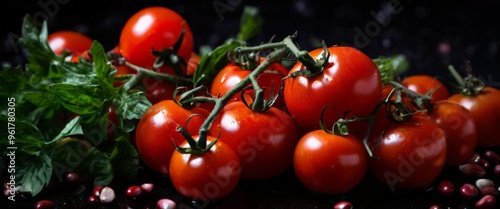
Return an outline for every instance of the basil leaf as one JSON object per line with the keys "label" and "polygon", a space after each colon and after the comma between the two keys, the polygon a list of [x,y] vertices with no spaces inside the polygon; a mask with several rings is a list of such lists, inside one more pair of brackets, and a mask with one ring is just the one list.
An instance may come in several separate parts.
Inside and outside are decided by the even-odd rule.
{"label": "basil leaf", "polygon": [[45,153],[39,156],[31,155],[22,152],[20,153],[15,153],[18,160],[15,162],[20,162],[16,166],[17,171],[16,174],[16,179],[18,179],[16,190],[24,192],[30,192],[34,196],[38,194],[49,182],[51,178],[52,172],[52,161],[50,157]]}
{"label": "basil leaf", "polygon": [[47,41],[48,33],[47,24],[44,20],[41,29],[37,28],[37,27],[30,15],[26,15],[23,21],[22,32],[22,36],[19,40],[20,45],[27,50],[28,56],[28,63],[26,67],[33,75],[31,79],[34,84],[40,83],[46,79],[48,74],[49,67],[53,61],[57,63],[62,62],[62,58],[57,56],[51,49]]}
{"label": "basil leaf", "polygon": [[90,49],[90,53],[91,53],[93,57],[93,61],[95,69],[95,73],[98,79],[104,84],[108,84],[110,87],[113,82],[116,74],[112,74],[113,71],[109,62],[105,51],[103,47],[99,42],[95,41],[94,41]]}
{"label": "basil leaf", "polygon": [[[12,129],[8,129],[8,131],[4,131],[0,132],[1,143],[7,146],[13,146],[17,147],[17,150],[33,155],[39,155],[44,145],[44,136],[38,128],[29,122],[25,120],[18,120],[14,118],[4,115],[0,115],[0,121],[3,127],[12,127]],[[8,136],[12,136],[16,138],[13,138]]]}
{"label": "basil leaf", "polygon": [[237,35],[237,39],[239,40],[246,41],[260,33],[263,21],[263,17],[259,15],[259,11],[257,7],[251,6],[245,6],[244,9],[242,16],[240,20],[240,30],[238,34]]}
{"label": "basil leaf", "polygon": [[123,119],[129,120],[136,119],[140,119],[143,115],[147,109],[149,109],[152,105],[150,101],[146,97],[142,91],[137,91],[135,92],[122,92],[117,102],[118,106],[117,105],[116,112],[117,116],[121,115]]}
{"label": "basil leaf", "polygon": [[83,161],[82,164],[75,169],[76,172],[81,173],[87,174],[94,179],[94,186],[103,185],[108,185],[112,181],[113,177],[113,171],[111,163],[109,154],[99,151],[96,147],[91,147],[87,156]]}
{"label": "basil leaf", "polygon": [[101,88],[96,85],[84,85],[62,84],[53,84],[49,86],[50,92],[54,93],[61,101],[63,106],[70,111],[81,115],[88,114],[95,114],[99,113],[102,108],[104,102],[102,98]]}
{"label": "basil leaf", "polygon": [[37,91],[33,91],[31,92],[27,92],[23,94],[23,97],[32,103],[39,107],[48,106],[59,105],[59,99],[55,94],[47,92]]}
{"label": "basil leaf", "polygon": [[124,177],[125,180],[130,180],[136,177],[138,169],[139,163],[138,155],[137,151],[134,146],[130,143],[130,139],[127,132],[121,132],[121,136],[116,139],[116,145],[114,149],[111,154],[111,161],[113,165],[114,172],[116,176]]}
{"label": "basil leaf", "polygon": [[47,144],[53,144],[58,142],[64,137],[72,135],[83,135],[83,131],[80,122],[80,116],[78,116],[74,118],[69,122],[68,122],[61,132],[51,141],[46,143]]}
{"label": "basil leaf", "polygon": [[224,44],[218,47],[211,52],[203,56],[200,60],[199,64],[198,64],[193,76],[193,81],[195,86],[206,85],[204,84],[209,84],[220,70],[229,63],[227,56],[229,51],[241,46],[245,46],[245,42],[236,40],[233,40],[232,42]]}

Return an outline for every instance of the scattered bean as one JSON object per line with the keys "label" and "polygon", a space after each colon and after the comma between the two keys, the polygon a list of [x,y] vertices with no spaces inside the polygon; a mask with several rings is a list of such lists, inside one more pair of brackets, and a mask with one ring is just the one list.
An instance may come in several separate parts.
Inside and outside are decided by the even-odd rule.
{"label": "scattered bean", "polygon": [[491,150],[488,150],[483,153],[483,157],[491,163],[494,164],[500,164],[500,155],[499,155],[495,152]]}
{"label": "scattered bean", "polygon": [[455,190],[454,186],[450,181],[446,180],[443,181],[442,180],[438,186],[438,189],[441,195],[445,196],[446,197],[450,197],[454,194],[454,190]]}
{"label": "scattered bean", "polygon": [[158,200],[157,204],[156,209],[175,209],[176,207],[176,203],[173,201],[169,199],[161,199],[159,200]]}
{"label": "scattered bean", "polygon": [[498,195],[499,192],[495,187],[491,186],[487,186],[483,187],[479,189],[481,193],[483,196],[486,195]]}
{"label": "scattered bean", "polygon": [[495,176],[500,177],[500,164],[497,164],[494,168],[493,173],[494,171]]}
{"label": "scattered bean", "polygon": [[104,203],[108,203],[112,202],[115,198],[115,194],[114,190],[109,187],[104,187],[101,191],[101,192],[99,196],[100,202]]}
{"label": "scattered bean", "polygon": [[141,185],[141,189],[146,193],[151,193],[154,187],[154,184],[150,183],[145,183]]}
{"label": "scattered bean", "polygon": [[93,196],[91,196],[87,199],[87,203],[91,205],[97,205],[99,203],[99,199],[95,196],[91,195]]}
{"label": "scattered bean", "polygon": [[129,198],[135,198],[141,195],[143,191],[142,191],[141,187],[137,186],[132,186],[128,188],[126,192],[126,196]]}
{"label": "scattered bean", "polygon": [[467,184],[462,185],[461,189],[460,187],[460,192],[463,198],[468,199],[470,200],[475,198],[479,195],[479,191],[478,190],[474,185],[466,183]]}
{"label": "scattered bean", "polygon": [[478,189],[480,189],[486,186],[490,186],[492,187],[494,186],[494,182],[492,180],[488,179],[478,179],[477,181],[476,179],[475,185],[476,185]]}
{"label": "scattered bean", "polygon": [[101,192],[104,187],[102,186],[96,186],[93,190],[92,195],[96,196],[94,197],[99,197]]}
{"label": "scattered bean", "polygon": [[466,163],[468,164],[461,165],[460,164],[459,169],[463,175],[469,178],[472,178],[476,179],[484,177],[486,173],[483,167],[482,167],[475,163]]}
{"label": "scattered bean", "polygon": [[353,207],[353,206],[350,202],[346,201],[342,201],[340,202],[339,202],[334,205],[334,209],[352,209]]}
{"label": "scattered bean", "polygon": [[42,200],[36,203],[38,204],[35,205],[35,209],[51,209],[55,208],[55,203],[49,200]]}
{"label": "scattered bean", "polygon": [[496,197],[492,195],[486,195],[481,198],[481,199],[476,202],[475,207],[477,209],[490,209],[494,207],[496,203]]}
{"label": "scattered bean", "polygon": [[490,162],[484,159],[485,158],[480,158],[478,162],[476,163],[478,164],[486,170],[488,170],[492,167],[491,166]]}

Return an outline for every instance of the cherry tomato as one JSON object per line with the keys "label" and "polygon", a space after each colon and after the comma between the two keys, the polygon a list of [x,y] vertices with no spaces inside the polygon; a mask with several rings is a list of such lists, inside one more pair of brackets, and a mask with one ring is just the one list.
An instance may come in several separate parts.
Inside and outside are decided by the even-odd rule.
{"label": "cherry tomato", "polygon": [[[175,188],[183,195],[194,200],[205,201],[219,199],[227,195],[234,190],[240,178],[240,173],[241,169],[239,160],[237,155],[231,148],[221,141],[217,141],[213,147],[208,151],[201,154],[183,154],[177,151],[172,154],[170,164],[170,178]],[[216,138],[208,136],[207,143],[212,142]],[[188,143],[184,142],[179,146],[184,147],[189,147]],[[193,136],[196,141],[199,136]]]}
{"label": "cherry tomato", "polygon": [[358,138],[351,134],[344,136],[328,133],[323,130],[315,130],[306,134],[301,138],[296,147],[293,160],[293,164],[294,170],[298,178],[306,187],[315,192],[323,194],[339,194],[346,193],[357,185],[363,178],[367,170],[367,166],[368,156],[363,144]]}
{"label": "cherry tomato", "polygon": [[169,169],[170,158],[175,149],[172,140],[176,140],[176,143],[181,144],[183,140],[181,133],[177,132],[176,129],[178,125],[185,127],[188,120],[192,115],[197,114],[202,116],[193,116],[187,125],[187,131],[191,134],[197,134],[200,127],[206,117],[209,113],[205,109],[199,108],[195,108],[188,110],[183,108],[172,100],[165,100],[151,106],[144,114],[137,126],[135,139],[138,152],[140,157],[144,162],[148,166],[160,173],[165,174],[169,173],[168,167]]}
{"label": "cherry tomato", "polygon": [[93,40],[87,36],[78,32],[72,31],[58,31],[53,33],[49,34],[48,38],[47,38],[49,46],[56,55],[61,55],[65,49],[66,50],[75,57],[90,49],[93,42]]}
{"label": "cherry tomato", "polygon": [[469,110],[473,117],[477,127],[478,141],[477,146],[483,148],[488,147],[492,147],[500,145],[500,137],[498,137],[497,132],[500,122],[500,90],[490,87],[485,87],[480,93],[474,96],[467,96],[460,94],[454,94],[448,100],[456,102],[460,104],[464,107]]}
{"label": "cherry tomato", "polygon": [[410,121],[402,122],[389,123],[381,125],[377,124],[370,141],[370,146],[376,159],[369,159],[369,168],[376,178],[385,183],[392,189],[399,188],[422,188],[432,183],[438,176],[444,167],[447,153],[446,138],[444,131],[435,123],[431,120],[423,117],[415,116]]}
{"label": "cherry tomato", "polygon": [[[235,64],[229,64],[218,73],[212,82],[211,87],[210,93],[213,95],[222,95],[230,90],[237,84],[246,77],[253,71],[247,70],[241,68]],[[260,74],[257,78],[259,85],[264,91],[264,99],[270,99],[269,97],[271,93],[274,95],[278,92],[281,85],[281,80],[288,74],[288,70],[282,65],[278,63],[274,63],[269,66],[267,70]],[[283,95],[279,95],[273,106],[282,109],[285,107],[284,99]],[[240,101],[242,95],[238,94],[232,98],[232,101]],[[245,95],[245,100],[250,104],[252,100],[251,97],[248,93],[246,97]]]}
{"label": "cherry tomato", "polygon": [[[180,47],[177,53],[178,56],[186,61],[190,58],[193,48],[193,37],[192,32],[186,20],[175,11],[164,7],[148,7],[139,11],[130,17],[125,24],[121,32],[119,43],[121,53],[126,60],[131,63],[151,70],[156,59],[152,53],[152,49],[159,52],[164,49],[173,47],[180,37],[183,29],[185,30],[184,36]],[[164,69],[171,70],[171,67],[159,69],[161,73]]]}
{"label": "cherry tomato", "polygon": [[405,87],[415,92],[422,94],[426,94],[433,89],[435,91],[430,95],[432,103],[442,100],[447,99],[450,95],[450,94],[446,86],[437,79],[433,77],[426,75],[414,75],[406,77],[402,80],[401,84]]}
{"label": "cherry tomato", "polygon": [[201,59],[201,57],[197,54],[194,52],[192,52],[190,57],[187,63],[187,76],[192,77]]}
{"label": "cherry tomato", "polygon": [[[289,112],[299,125],[307,131],[319,129],[319,123],[322,111],[325,106],[334,106],[327,111],[326,110],[323,118],[326,126],[330,127],[341,117],[348,111],[355,116],[361,117],[368,116],[373,110],[380,99],[382,85],[379,70],[372,60],[366,55],[355,48],[342,46],[335,46],[328,48],[330,54],[327,65],[321,73],[311,78],[300,76],[286,79],[284,89],[284,99]],[[309,52],[312,57],[316,59],[322,59],[323,47]],[[289,75],[298,71],[304,70],[305,67],[300,61],[290,70]]]}
{"label": "cherry tomato", "polygon": [[153,104],[155,104],[164,100],[172,100],[173,98],[173,94],[177,87],[177,85],[171,83],[165,80],[160,80],[153,78],[144,78],[143,81],[143,85],[145,89],[146,93],[146,98]]}
{"label": "cherry tomato", "polygon": [[281,173],[291,165],[292,163],[294,149],[299,137],[296,126],[292,118],[282,110],[272,107],[268,110],[264,112],[255,112],[250,109],[241,101],[236,101],[226,105],[216,118],[210,130],[211,136],[220,136],[219,140],[225,143],[235,151],[240,160],[242,168],[242,178],[249,179],[260,179],[272,177]]}
{"label": "cherry tomato", "polygon": [[473,118],[469,111],[457,103],[446,100],[440,100],[433,105],[432,109],[429,110],[424,114],[442,128],[446,135],[447,149],[446,165],[454,166],[464,164],[473,154],[477,144],[477,128]]}

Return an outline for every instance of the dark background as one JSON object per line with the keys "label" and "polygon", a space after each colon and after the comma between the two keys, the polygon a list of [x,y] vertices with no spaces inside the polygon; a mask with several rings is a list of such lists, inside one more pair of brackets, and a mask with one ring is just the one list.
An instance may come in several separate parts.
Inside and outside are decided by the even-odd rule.
{"label": "dark background", "polygon": [[[410,71],[405,74],[427,74],[440,77],[449,87],[451,79],[447,71],[447,65],[452,64],[464,74],[464,60],[470,60],[473,68],[477,75],[490,86],[500,87],[500,1],[485,0],[471,1],[421,1],[398,0],[401,13],[392,14],[384,26],[375,23],[376,19],[373,14],[385,10],[389,1],[328,1],[286,0],[272,1],[235,0],[183,1],[166,0],[160,1],[102,0],[98,1],[92,0],[83,1],[71,0],[43,0],[39,2],[55,2],[58,6],[50,5],[51,10],[47,11],[36,1],[1,1],[0,6],[0,63],[15,65],[25,63],[25,58],[17,44],[17,37],[21,35],[22,18],[27,14],[37,17],[40,22],[46,14],[50,32],[61,30],[75,30],[81,32],[98,41],[108,50],[112,49],[118,42],[121,30],[128,17],[144,7],[162,5],[176,10],[188,21],[195,37],[195,51],[202,45],[216,46],[238,32],[240,15],[244,6],[249,5],[258,6],[264,21],[262,33],[249,42],[253,45],[268,41],[275,35],[275,40],[279,40],[298,31],[297,41],[301,48],[308,50],[315,48],[323,40],[329,45],[350,45],[358,48],[372,58],[397,54],[405,54],[410,62]],[[332,208],[334,203],[344,199],[354,202],[357,208],[428,208],[433,204],[455,208],[468,208],[472,203],[463,201],[458,197],[447,199],[439,198],[434,186],[416,191],[400,191],[392,192],[382,185],[382,192],[373,188],[381,187],[368,177],[366,183],[344,196],[324,196],[311,193],[304,189],[290,171],[273,179],[262,181],[243,181],[235,192],[221,203],[215,203],[212,208]],[[157,183],[158,190],[154,197],[168,197],[178,201],[187,201],[173,191],[168,179],[146,170],[142,174],[140,181],[153,181]],[[359,30],[366,33],[366,25],[378,25],[380,32],[370,37],[368,45],[356,44],[355,38]],[[53,196],[45,194],[45,198],[55,198],[56,202],[69,202],[67,208],[82,204],[86,195],[68,199],[63,196]],[[440,179],[458,178],[458,182],[463,181],[455,168],[451,168],[441,175]],[[231,9],[219,14],[212,3],[227,4]],[[112,186],[117,191],[126,189],[127,185],[116,183]],[[32,208],[33,200],[27,200],[27,208]],[[124,206],[118,203],[108,207]],[[121,195],[118,200],[125,199]]]}
{"label": "dark background", "polygon": [[[440,77],[444,80],[451,80],[445,67],[451,63],[464,74],[464,60],[470,60],[474,71],[489,85],[500,87],[500,26],[500,1],[487,0],[431,1],[408,0],[376,1],[329,1],[285,0],[271,1],[239,0],[182,1],[166,0],[161,1],[103,0],[97,1],[59,0],[19,1],[1,1],[0,12],[2,24],[0,30],[0,63],[20,64],[24,62],[24,57],[20,51],[15,38],[21,34],[22,17],[28,13],[40,21],[47,19],[50,33],[59,30],[77,30],[100,42],[109,50],[113,48],[118,42],[121,30],[128,17],[144,7],[160,5],[169,7],[180,13],[189,23],[195,37],[195,51],[201,45],[217,46],[225,40],[238,32],[239,19],[244,6],[249,5],[258,6],[264,21],[262,33],[250,41],[252,45],[270,40],[274,36],[277,41],[298,31],[297,41],[301,48],[309,50],[318,47],[322,39],[329,45],[350,45],[358,48],[373,58],[382,55],[405,54],[410,61],[411,66],[408,74],[419,74],[424,73]],[[377,23],[374,14],[386,9],[390,2],[399,3],[400,13],[390,15],[384,25]],[[368,29],[376,32],[373,37],[367,36],[369,44],[361,44],[354,41],[360,30],[367,35],[366,25],[372,27]],[[228,10],[218,13],[213,3],[227,6]],[[48,4],[49,11],[40,2]],[[368,41],[359,39],[364,43]]]}

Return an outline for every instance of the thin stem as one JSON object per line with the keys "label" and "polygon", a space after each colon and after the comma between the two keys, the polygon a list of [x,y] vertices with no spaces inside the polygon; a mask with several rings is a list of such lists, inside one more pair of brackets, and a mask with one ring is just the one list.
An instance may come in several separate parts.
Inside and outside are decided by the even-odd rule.
{"label": "thin stem", "polygon": [[[270,53],[269,58],[263,62],[246,77],[237,84],[230,90],[221,97],[215,100],[214,108],[201,126],[199,130],[199,139],[198,143],[201,148],[206,146],[207,135],[208,131],[212,124],[215,119],[226,103],[228,103],[232,97],[242,90],[251,83],[254,78],[265,70],[271,64],[278,61],[281,57],[285,56],[288,51],[288,49],[282,45],[275,45],[281,47]],[[244,48],[241,48],[242,51],[249,51]],[[252,47],[255,49],[261,49],[256,47]],[[291,37],[287,37],[285,40],[289,39]]]}
{"label": "thin stem", "polygon": [[459,86],[463,87],[465,86],[465,82],[463,78],[457,71],[454,67],[453,65],[449,65],[448,68],[448,69],[459,85]]}
{"label": "thin stem", "polygon": [[133,77],[128,81],[124,84],[124,89],[128,90],[134,86],[145,77],[151,77],[163,80],[165,80],[172,83],[183,82],[191,83],[192,79],[182,77],[169,74],[155,72],[155,71],[140,67],[128,62],[125,62],[126,65],[137,71],[137,75]]}

